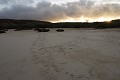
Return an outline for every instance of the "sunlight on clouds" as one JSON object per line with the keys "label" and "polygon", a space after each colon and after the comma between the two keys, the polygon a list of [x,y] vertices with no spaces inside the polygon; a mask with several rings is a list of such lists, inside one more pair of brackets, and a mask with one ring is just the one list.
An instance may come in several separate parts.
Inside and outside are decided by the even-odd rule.
{"label": "sunlight on clouds", "polygon": [[[5,18],[22,19],[27,19],[38,20],[42,20],[54,22],[86,22],[103,21],[109,21],[114,19],[118,19],[120,18],[119,13],[120,15],[120,0],[0,0],[3,2],[1,3],[0,4],[0,18]],[[3,3],[5,4],[2,4]]]}
{"label": "sunlight on clouds", "polygon": [[95,18],[91,18],[83,17],[83,16],[79,18],[71,18],[69,17],[63,20],[57,21],[50,21],[54,23],[59,22],[105,22],[103,21],[110,22],[112,20],[116,19],[120,19],[120,17],[110,18],[112,17],[103,17]]}

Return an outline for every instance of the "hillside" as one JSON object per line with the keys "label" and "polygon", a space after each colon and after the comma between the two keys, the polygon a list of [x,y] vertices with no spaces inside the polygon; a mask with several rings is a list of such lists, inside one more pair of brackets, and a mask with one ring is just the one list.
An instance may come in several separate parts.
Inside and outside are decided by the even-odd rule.
{"label": "hillside", "polygon": [[6,28],[5,29],[7,28],[10,29],[23,27],[26,28],[30,27],[28,28],[34,28],[32,27],[45,24],[49,24],[51,22],[43,21],[29,20],[22,20],[8,19],[0,19],[0,29]]}
{"label": "hillside", "polygon": [[29,20],[21,20],[7,19],[0,19],[0,29],[16,29],[21,28],[25,29],[40,28],[93,28],[98,29],[113,28],[120,28],[120,20],[119,19],[115,20],[113,20],[110,22],[96,22],[90,23],[86,22],[82,23],[83,22],[67,22],[53,23],[45,21],[41,21]]}

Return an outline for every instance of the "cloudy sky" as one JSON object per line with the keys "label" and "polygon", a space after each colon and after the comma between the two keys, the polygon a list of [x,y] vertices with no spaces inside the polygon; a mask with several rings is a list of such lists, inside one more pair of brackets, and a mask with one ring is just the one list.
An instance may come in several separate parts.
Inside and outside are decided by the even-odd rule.
{"label": "cloudy sky", "polygon": [[120,17],[120,0],[0,0],[0,18],[20,19],[24,19],[39,20],[45,21],[58,22],[62,21],[71,22],[82,22],[87,21],[91,22],[96,21],[108,21],[114,19],[119,19]]}

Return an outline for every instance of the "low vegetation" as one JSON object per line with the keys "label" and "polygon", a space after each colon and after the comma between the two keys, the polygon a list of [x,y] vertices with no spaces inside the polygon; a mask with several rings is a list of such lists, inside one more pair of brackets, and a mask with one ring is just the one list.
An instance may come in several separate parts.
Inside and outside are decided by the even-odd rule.
{"label": "low vegetation", "polygon": [[119,20],[114,20],[110,22],[96,22],[92,23],[84,22],[85,23],[79,22],[74,23],[76,22],[68,22],[54,23],[49,22],[45,21],[41,21],[29,20],[21,20],[7,19],[0,19],[0,30],[7,29],[15,29],[15,31],[24,30],[32,29],[39,28],[92,28],[99,29],[114,28],[120,28],[120,20],[118,19]]}

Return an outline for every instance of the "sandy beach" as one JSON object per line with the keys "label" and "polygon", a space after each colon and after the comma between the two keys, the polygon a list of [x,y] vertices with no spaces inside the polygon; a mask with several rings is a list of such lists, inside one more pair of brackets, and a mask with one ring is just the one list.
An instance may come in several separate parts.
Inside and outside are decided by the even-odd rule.
{"label": "sandy beach", "polygon": [[16,31],[10,30],[6,33],[2,34],[0,34],[0,80],[120,80],[120,29],[111,29],[95,30],[89,29],[91,30],[83,29],[65,29],[64,28],[65,32],[58,32],[54,31],[57,29],[50,29],[51,31],[46,33],[42,32],[38,33],[38,32],[32,30],[24,31]]}

